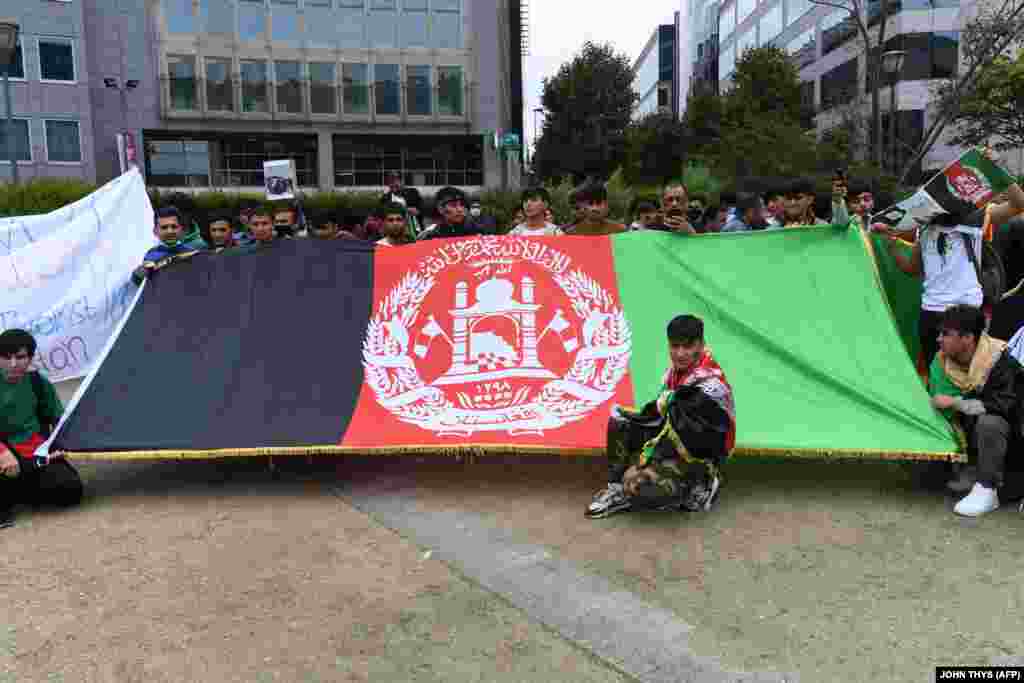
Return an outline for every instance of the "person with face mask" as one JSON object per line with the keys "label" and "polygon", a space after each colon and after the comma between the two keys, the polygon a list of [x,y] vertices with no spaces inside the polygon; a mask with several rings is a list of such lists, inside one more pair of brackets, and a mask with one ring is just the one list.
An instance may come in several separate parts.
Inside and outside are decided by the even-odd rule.
{"label": "person with face mask", "polygon": [[52,382],[30,368],[37,349],[36,339],[25,330],[9,329],[0,334],[0,529],[13,526],[16,503],[75,505],[81,500],[83,489],[79,475],[65,459],[56,455],[41,463],[34,456],[35,450],[44,443],[63,413],[63,407]]}
{"label": "person with face mask", "polygon": [[440,217],[440,221],[418,235],[418,241],[440,238],[461,237],[485,234],[467,215],[467,200],[465,192],[457,188],[448,186],[438,191],[435,200]]}
{"label": "person with face mask", "polygon": [[497,222],[494,217],[483,213],[482,205],[480,200],[474,198],[470,204],[469,212],[470,220],[474,222],[484,233],[493,234],[497,233]]}

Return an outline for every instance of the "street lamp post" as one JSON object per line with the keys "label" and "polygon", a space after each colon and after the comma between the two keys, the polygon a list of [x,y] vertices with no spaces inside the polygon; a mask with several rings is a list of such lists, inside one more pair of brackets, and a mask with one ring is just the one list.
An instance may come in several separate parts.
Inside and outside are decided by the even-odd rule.
{"label": "street lamp post", "polygon": [[12,170],[12,181],[15,185],[19,181],[13,125],[12,102],[10,83],[10,71],[13,63],[17,45],[19,26],[15,21],[6,19],[0,21],[0,62],[4,67],[4,95],[6,106],[6,130],[7,154]]}
{"label": "street lamp post", "polygon": [[[103,77],[104,86],[108,89],[113,89],[119,91],[120,103],[120,123],[122,144],[127,146],[129,133],[126,121],[126,112],[127,106],[126,97],[127,91],[132,90],[138,87],[139,81],[135,79],[127,79],[121,84],[118,79],[113,77]],[[134,161],[125,165],[127,166],[134,165]]]}
{"label": "street lamp post", "polygon": [[898,170],[896,166],[896,154],[897,150],[896,137],[896,119],[897,115],[896,100],[896,84],[904,63],[907,52],[903,50],[892,50],[881,54],[882,69],[889,76],[890,84],[890,120],[889,124],[890,142],[890,160],[894,173]]}

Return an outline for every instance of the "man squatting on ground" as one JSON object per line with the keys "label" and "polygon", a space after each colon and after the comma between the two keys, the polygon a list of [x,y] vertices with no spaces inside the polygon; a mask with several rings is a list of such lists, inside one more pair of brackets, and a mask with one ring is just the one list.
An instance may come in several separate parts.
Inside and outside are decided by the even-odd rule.
{"label": "man squatting on ground", "polygon": [[999,505],[997,489],[1003,485],[1006,458],[1009,444],[1018,441],[1021,429],[1021,413],[1018,393],[1024,386],[1024,369],[1006,348],[1007,343],[990,337],[985,331],[985,317],[981,308],[960,304],[947,308],[942,317],[938,338],[939,350],[930,366],[929,387],[933,405],[962,428],[967,438],[969,458],[977,464],[962,471],[960,479],[950,483],[952,489],[963,491],[970,487],[970,493],[956,504],[954,512],[964,516],[977,517],[997,509]]}
{"label": "man squatting on ground", "polygon": [[736,430],[734,401],[731,388],[721,368],[713,358],[711,349],[705,346],[703,320],[691,315],[680,315],[669,322],[667,329],[670,365],[665,374],[659,397],[638,412],[614,407],[608,425],[607,448],[609,463],[608,485],[595,495],[585,514],[589,518],[600,518],[635,508],[695,511],[708,511],[717,497],[721,483],[720,468],[734,447]]}
{"label": "man squatting on ground", "polygon": [[11,527],[14,521],[14,508],[17,503],[71,506],[81,501],[83,487],[77,471],[63,458],[51,458],[48,464],[38,464],[34,458],[34,452],[56,425],[64,410],[53,385],[39,373],[29,369],[37,347],[34,337],[22,329],[9,329],[0,334],[0,365],[2,369],[0,380],[0,528]]}

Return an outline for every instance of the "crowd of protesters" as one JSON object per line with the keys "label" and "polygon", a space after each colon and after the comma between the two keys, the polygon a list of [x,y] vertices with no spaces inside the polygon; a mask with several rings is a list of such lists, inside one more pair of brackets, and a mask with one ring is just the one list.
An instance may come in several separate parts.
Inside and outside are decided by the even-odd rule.
{"label": "crowd of protesters", "polygon": [[[590,179],[570,194],[575,220],[560,226],[554,221],[549,193],[541,186],[524,189],[512,225],[501,226],[459,188],[446,187],[436,192],[431,215],[417,189],[402,186],[399,175],[393,173],[375,211],[361,219],[287,204],[247,204],[235,215],[221,211],[208,216],[196,237],[188,238],[185,218],[176,207],[158,209],[153,231],[159,243],[148,251],[131,277],[139,283],[155,270],[200,251],[243,253],[271,248],[283,239],[366,240],[389,249],[425,240],[505,233],[523,237],[596,236],[650,230],[686,235],[782,230],[827,224],[840,229],[873,230],[889,238],[896,267],[923,281],[919,329],[924,372],[934,408],[951,420],[964,436],[970,463],[956,471],[947,487],[965,496],[953,507],[958,515],[977,517],[997,509],[1010,454],[1024,441],[1024,370],[1018,360],[1024,348],[1024,331],[1008,342],[991,335],[992,302],[987,295],[981,254],[994,226],[1010,225],[1024,210],[1024,191],[1013,183],[1002,199],[975,215],[943,215],[907,234],[872,221],[876,199],[870,190],[836,174],[828,197],[819,197],[811,180],[794,178],[761,192],[723,193],[717,205],[689,192],[684,182],[667,182],[659,196],[637,197],[623,222],[610,218],[607,188]],[[704,346],[704,322],[687,315],[672,318],[667,330],[670,363],[662,393],[641,411],[614,413],[609,424],[609,481],[587,508],[587,517],[598,518],[640,507],[696,511],[709,509],[719,493],[719,470],[734,445],[736,418],[731,389],[722,370]],[[69,464],[38,467],[31,455],[63,411],[51,384],[30,368],[36,342],[26,331],[9,330],[0,334],[0,358],[6,382],[0,383],[0,496],[12,502],[17,494],[37,502],[73,504],[81,497],[81,482]],[[12,520],[12,503],[0,507],[0,527]],[[1002,327],[1004,338],[1024,326],[1024,319]],[[909,257],[901,251],[900,242],[913,244]]]}

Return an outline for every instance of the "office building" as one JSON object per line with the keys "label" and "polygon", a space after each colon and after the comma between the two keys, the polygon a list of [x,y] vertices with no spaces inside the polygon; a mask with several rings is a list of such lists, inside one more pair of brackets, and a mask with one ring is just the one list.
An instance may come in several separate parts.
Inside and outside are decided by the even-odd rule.
{"label": "office building", "polygon": [[0,17],[18,22],[20,30],[14,61],[9,74],[13,117],[11,131],[7,130],[6,103],[0,87],[0,179],[10,179],[12,174],[6,143],[8,135],[12,135],[20,178],[68,176],[90,181],[95,180],[95,152],[92,142],[92,117],[89,92],[90,75],[85,54],[82,3],[51,0],[0,0]]}
{"label": "office building", "polygon": [[[689,18],[685,55],[680,60],[690,70],[684,91],[699,87],[727,88],[737,60],[747,48],[770,44],[789,50],[799,68],[805,102],[817,113],[815,120],[820,133],[840,123],[858,107],[862,120],[870,110],[870,98],[866,87],[867,69],[862,40],[846,11],[804,0],[683,0]],[[934,80],[956,76],[959,59],[959,32],[973,12],[977,0],[898,0],[890,5],[884,50],[905,50],[907,55],[892,92],[885,76],[879,90],[887,161],[891,167],[899,168],[918,144],[934,113],[928,110]],[[959,149],[939,141],[920,164],[924,171],[940,168],[960,154]],[[876,29],[879,19],[879,1],[866,2],[868,29]],[[895,139],[889,136],[891,100],[895,93]],[[710,17],[717,15],[717,29],[714,33]]]}
{"label": "office building", "polygon": [[[518,0],[71,0],[0,0],[0,4],[31,5],[21,20],[31,36],[58,34],[77,47],[79,101],[49,104],[81,127],[83,177],[102,181],[119,173],[116,134],[131,133],[149,184],[164,187],[260,188],[264,160],[294,158],[300,187],[325,189],[382,186],[385,171],[400,170],[406,183],[428,188],[449,184],[472,187],[518,184],[521,162],[498,153],[493,132],[522,134],[522,9]],[[56,15],[58,7],[73,18],[60,32],[31,17]],[[42,108],[35,116],[38,136],[56,115]],[[49,88],[49,81],[36,84],[29,79],[30,88]],[[27,54],[26,67],[32,71],[35,57]]]}
{"label": "office building", "polygon": [[635,120],[653,113],[670,114],[678,118],[678,81],[677,77],[678,53],[677,31],[679,16],[677,11],[675,23],[660,25],[655,30],[632,67],[634,78],[633,86],[638,98],[633,114]]}

